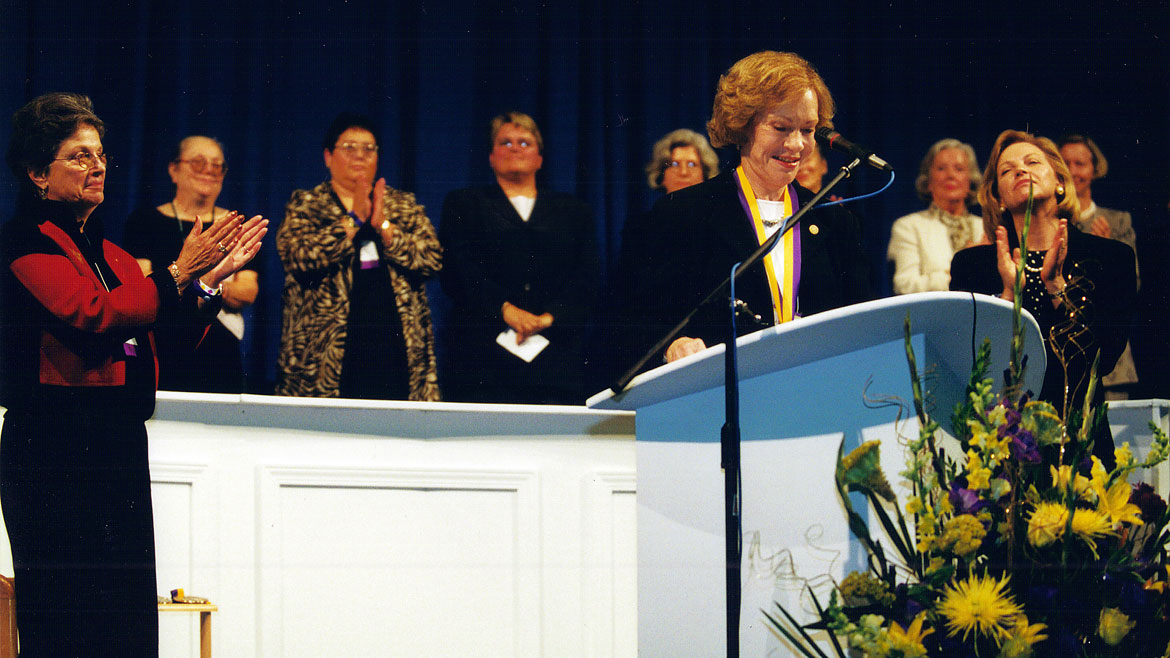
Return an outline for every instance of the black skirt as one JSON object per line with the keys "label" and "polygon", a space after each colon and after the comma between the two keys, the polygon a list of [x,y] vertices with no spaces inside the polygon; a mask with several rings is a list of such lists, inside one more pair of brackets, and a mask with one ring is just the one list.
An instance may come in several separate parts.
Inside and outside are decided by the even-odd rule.
{"label": "black skirt", "polygon": [[22,658],[76,656],[158,656],[158,636],[154,534],[145,424],[105,405],[69,404],[35,410],[7,411],[0,440],[0,501],[10,540],[15,569],[16,609]]}

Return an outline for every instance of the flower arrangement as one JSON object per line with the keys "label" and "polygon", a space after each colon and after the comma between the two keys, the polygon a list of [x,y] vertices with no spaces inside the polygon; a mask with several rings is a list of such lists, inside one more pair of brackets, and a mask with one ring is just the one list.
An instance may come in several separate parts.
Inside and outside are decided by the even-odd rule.
{"label": "flower arrangement", "polygon": [[[996,391],[988,372],[991,344],[986,340],[978,352],[963,401],[953,412],[950,429],[959,450],[944,450],[939,424],[926,413],[907,321],[904,333],[919,436],[908,441],[906,470],[901,473],[911,491],[902,508],[879,464],[877,440],[838,456],[836,483],[852,532],[866,549],[868,570],[847,575],[822,603],[810,587],[807,592],[820,621],[804,626],[779,604],[764,613],[772,629],[806,658],[829,658],[808,631],[826,629],[835,655],[847,656],[844,644],[870,658],[978,656],[1006,658],[1100,656],[1170,656],[1170,566],[1167,504],[1146,484],[1131,486],[1126,478],[1134,470],[1154,466],[1167,458],[1170,438],[1151,423],[1155,438],[1145,460],[1136,462],[1128,443],[1115,450],[1113,466],[1092,455],[1090,438],[1106,421],[1103,409],[1090,410],[1092,383],[1084,407],[1063,418],[1050,403],[1033,400],[1019,390],[1023,368],[1018,276],[1011,360],[1003,390]],[[875,540],[864,518],[852,507],[849,492],[864,494],[884,532],[886,541]]]}

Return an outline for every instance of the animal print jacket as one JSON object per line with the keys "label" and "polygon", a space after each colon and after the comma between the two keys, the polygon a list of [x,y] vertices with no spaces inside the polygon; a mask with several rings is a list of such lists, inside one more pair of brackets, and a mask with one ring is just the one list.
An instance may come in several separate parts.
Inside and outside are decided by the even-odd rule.
{"label": "animal print jacket", "polygon": [[[286,207],[285,218],[277,233],[277,246],[285,271],[281,348],[278,360],[279,376],[277,395],[338,397],[356,249],[346,233],[349,218],[332,196],[329,181],[310,189],[294,191]],[[413,194],[386,187],[383,216],[397,227],[389,245],[382,248],[382,257],[389,271],[406,346],[411,401],[436,401],[440,399],[431,318],[424,282],[441,270],[442,251],[435,230]]]}

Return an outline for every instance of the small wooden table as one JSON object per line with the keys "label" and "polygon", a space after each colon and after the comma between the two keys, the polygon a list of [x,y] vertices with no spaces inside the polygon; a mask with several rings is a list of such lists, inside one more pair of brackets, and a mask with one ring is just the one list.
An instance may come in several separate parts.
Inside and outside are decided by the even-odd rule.
{"label": "small wooden table", "polygon": [[219,611],[215,604],[159,603],[158,608],[159,612],[200,612],[200,658],[211,658],[211,613]]}

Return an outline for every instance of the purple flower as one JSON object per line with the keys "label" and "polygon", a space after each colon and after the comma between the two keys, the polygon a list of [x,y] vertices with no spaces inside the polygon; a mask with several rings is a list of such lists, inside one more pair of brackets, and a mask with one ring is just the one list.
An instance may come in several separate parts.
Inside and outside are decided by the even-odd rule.
{"label": "purple flower", "polygon": [[1014,428],[1018,425],[1022,418],[1021,414],[1015,407],[1005,404],[1005,413],[1006,427]]}
{"label": "purple flower", "polygon": [[1020,429],[1012,435],[1011,444],[1012,453],[1015,458],[1020,461],[1032,464],[1039,464],[1042,460],[1035,438],[1031,432],[1025,429]]}
{"label": "purple flower", "polygon": [[1037,442],[1029,430],[1020,427],[1021,415],[1016,408],[1005,404],[1005,423],[999,427],[997,433],[1000,438],[1011,437],[1011,454],[1019,461],[1036,465],[1042,461]]}
{"label": "purple flower", "polygon": [[956,515],[965,514],[975,514],[988,504],[985,500],[980,500],[977,492],[962,486],[959,481],[954,481],[951,485],[949,493],[949,499]]}
{"label": "purple flower", "polygon": [[1131,579],[1121,583],[1118,598],[1118,607],[1132,619],[1139,619],[1151,610],[1151,601],[1150,593],[1144,589],[1144,583],[1135,583]]}

